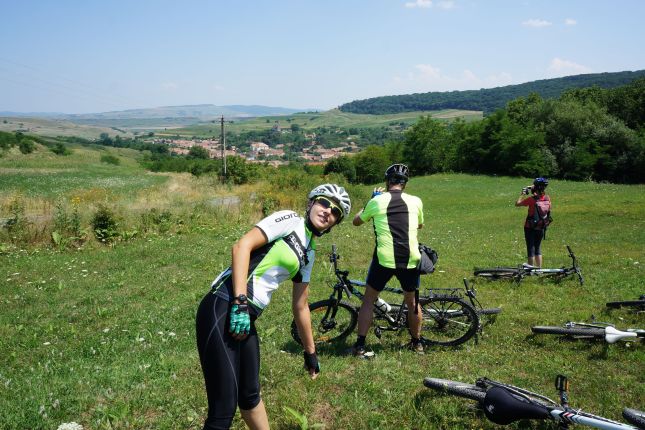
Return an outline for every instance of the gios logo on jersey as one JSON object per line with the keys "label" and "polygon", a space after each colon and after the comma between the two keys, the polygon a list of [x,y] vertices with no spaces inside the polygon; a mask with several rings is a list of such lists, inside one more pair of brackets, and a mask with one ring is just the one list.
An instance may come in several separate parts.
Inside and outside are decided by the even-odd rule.
{"label": "gios logo on jersey", "polygon": [[297,213],[293,212],[287,214],[282,216],[275,219],[274,222],[278,223],[285,220],[289,219],[296,218],[298,217]]}

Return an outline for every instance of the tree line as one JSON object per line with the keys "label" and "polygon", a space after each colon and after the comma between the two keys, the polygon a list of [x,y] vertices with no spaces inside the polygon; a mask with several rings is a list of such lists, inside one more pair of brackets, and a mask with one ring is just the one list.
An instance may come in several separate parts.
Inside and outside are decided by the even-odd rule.
{"label": "tree line", "polygon": [[585,74],[537,81],[488,89],[461,91],[419,93],[405,95],[385,96],[353,101],[339,106],[340,111],[361,114],[391,114],[403,112],[451,109],[477,110],[489,114],[505,106],[509,102],[519,97],[525,97],[531,93],[536,93],[544,98],[556,98],[569,89],[597,86],[601,88],[612,88],[625,85],[637,79],[645,77],[645,70],[632,72],[630,71],[611,73]]}
{"label": "tree line", "polygon": [[374,183],[382,181],[382,173],[389,163],[402,160],[408,164],[413,174],[420,175],[441,172],[458,172],[532,177],[543,176],[573,180],[607,181],[617,183],[645,183],[645,78],[615,89],[605,89],[597,87],[570,89],[556,99],[546,99],[535,93],[513,100],[481,121],[468,123],[460,119],[448,124],[424,116],[405,133],[403,142],[367,148],[355,157],[346,157],[328,162],[324,171],[343,173],[351,182]]}

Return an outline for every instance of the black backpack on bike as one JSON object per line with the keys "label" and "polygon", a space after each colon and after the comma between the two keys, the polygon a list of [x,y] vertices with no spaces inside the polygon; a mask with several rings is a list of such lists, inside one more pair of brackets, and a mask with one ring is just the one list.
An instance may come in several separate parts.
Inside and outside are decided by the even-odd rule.
{"label": "black backpack on bike", "polygon": [[434,272],[436,263],[438,259],[438,255],[436,251],[429,247],[423,244],[419,244],[419,249],[421,256],[417,269],[421,274],[429,274]]}

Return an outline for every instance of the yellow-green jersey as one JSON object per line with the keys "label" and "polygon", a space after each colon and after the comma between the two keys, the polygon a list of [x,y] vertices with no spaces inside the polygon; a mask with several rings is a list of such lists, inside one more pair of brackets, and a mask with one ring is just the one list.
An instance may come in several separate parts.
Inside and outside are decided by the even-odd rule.
{"label": "yellow-green jersey", "polygon": [[424,224],[423,207],[422,201],[418,197],[410,195],[399,190],[393,190],[371,198],[360,216],[361,220],[366,222],[372,219],[376,238],[376,253],[379,264],[387,268],[398,269],[411,269],[417,267],[420,257],[417,234],[419,225]]}

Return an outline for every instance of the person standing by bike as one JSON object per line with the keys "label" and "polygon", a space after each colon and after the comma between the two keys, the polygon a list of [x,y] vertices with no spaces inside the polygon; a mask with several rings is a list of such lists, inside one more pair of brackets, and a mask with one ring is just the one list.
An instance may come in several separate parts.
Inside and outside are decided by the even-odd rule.
{"label": "person standing by bike", "polygon": [[203,429],[229,429],[238,405],[242,418],[251,429],[269,429],[268,417],[260,395],[259,375],[260,363],[259,343],[254,322],[270,302],[271,296],[283,280],[292,279],[292,310],[304,348],[304,365],[312,379],[316,378],[320,370],[313,339],[308,302],[308,288],[315,255],[315,238],[324,234],[350,214],[351,206],[350,198],[344,188],[334,184],[323,184],[313,189],[308,195],[309,201],[304,219],[291,210],[278,211],[261,220],[232,246],[232,265],[221,273],[212,284],[212,290],[201,301],[196,317],[196,329],[197,345],[208,398],[208,414]]}
{"label": "person standing by bike", "polygon": [[417,232],[422,227],[424,222],[422,201],[417,197],[403,192],[409,179],[409,168],[403,164],[392,164],[385,172],[386,193],[382,187],[375,188],[372,198],[353,220],[353,225],[359,226],[372,219],[376,238],[376,246],[366,280],[366,290],[358,316],[358,338],[352,349],[352,353],[357,356],[364,356],[366,351],[365,344],[366,336],[373,319],[373,305],[388,281],[395,275],[404,291],[404,297],[408,312],[408,321],[411,340],[407,347],[418,352],[423,352],[423,346],[420,340],[422,314],[416,307],[415,294],[419,286],[420,276],[417,266],[420,260]]}
{"label": "person standing by bike", "polygon": [[522,192],[515,203],[515,207],[528,206],[528,213],[524,225],[524,233],[527,250],[527,262],[529,266],[542,267],[543,259],[541,248],[541,243],[545,235],[546,229],[550,222],[551,199],[544,191],[548,185],[548,179],[543,177],[539,177],[534,180],[533,185],[522,189]]}

